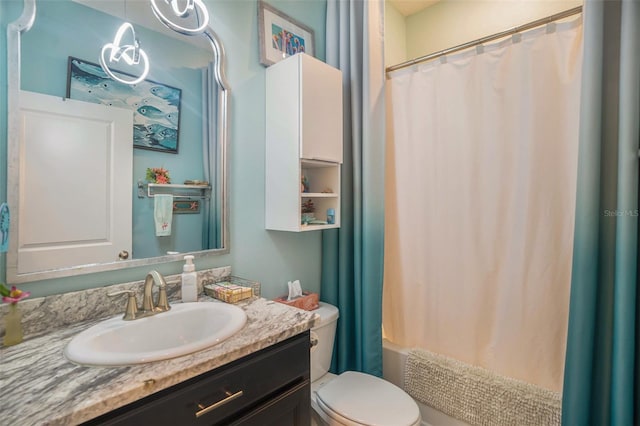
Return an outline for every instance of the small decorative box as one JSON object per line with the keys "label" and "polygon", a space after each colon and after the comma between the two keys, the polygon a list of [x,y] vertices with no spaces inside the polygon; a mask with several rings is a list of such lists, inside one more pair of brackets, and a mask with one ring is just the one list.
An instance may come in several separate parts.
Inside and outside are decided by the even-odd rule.
{"label": "small decorative box", "polygon": [[303,296],[302,296],[290,301],[287,300],[288,295],[277,297],[274,301],[305,310],[309,311],[317,309],[319,306],[319,295],[316,293],[307,292],[303,292]]}
{"label": "small decorative box", "polygon": [[260,296],[260,283],[234,276],[228,276],[211,283],[204,284],[204,292],[211,297],[229,303],[235,303],[254,296]]}

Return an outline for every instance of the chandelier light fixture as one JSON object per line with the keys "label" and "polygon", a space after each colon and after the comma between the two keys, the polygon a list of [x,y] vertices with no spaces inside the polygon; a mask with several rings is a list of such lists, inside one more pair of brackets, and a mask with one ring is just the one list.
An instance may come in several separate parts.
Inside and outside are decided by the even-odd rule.
{"label": "chandelier light fixture", "polygon": [[[202,0],[150,0],[152,10],[157,19],[169,28],[179,33],[192,36],[201,34],[205,32],[209,23],[209,14],[207,9]],[[162,10],[161,4],[170,5],[174,16],[167,16],[168,14]],[[196,23],[193,25],[187,25],[187,23],[181,23],[181,20],[188,20]],[[195,19],[188,19],[194,17]]]}
{"label": "chandelier light fixture", "polygon": [[[129,85],[134,85],[144,80],[148,74],[149,70],[149,62],[146,53],[141,49],[133,27],[130,23],[125,22],[119,28],[112,43],[107,43],[102,48],[99,60],[101,66],[105,73],[111,78],[121,83]],[[137,71],[142,66],[142,73],[137,77],[133,77],[129,79],[116,75],[111,67],[119,63],[122,59],[126,65],[130,67],[136,67]],[[122,44],[127,42],[131,44]]]}

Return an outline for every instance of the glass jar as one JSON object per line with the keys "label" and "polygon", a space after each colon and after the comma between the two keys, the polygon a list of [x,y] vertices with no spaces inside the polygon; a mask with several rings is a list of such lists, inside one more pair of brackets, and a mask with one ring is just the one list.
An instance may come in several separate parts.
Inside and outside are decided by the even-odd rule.
{"label": "glass jar", "polygon": [[17,344],[22,342],[23,338],[22,319],[22,315],[21,311],[17,308],[17,303],[12,303],[8,313],[5,317],[5,335],[3,341],[4,346],[9,346]]}

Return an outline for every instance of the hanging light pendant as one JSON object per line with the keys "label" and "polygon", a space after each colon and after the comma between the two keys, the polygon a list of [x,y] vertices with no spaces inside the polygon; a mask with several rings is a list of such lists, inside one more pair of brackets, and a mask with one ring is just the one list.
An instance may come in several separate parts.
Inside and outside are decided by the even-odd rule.
{"label": "hanging light pendant", "polygon": [[[207,9],[202,0],[150,0],[152,10],[154,14],[164,25],[173,30],[184,35],[188,35],[192,36],[201,34],[205,32],[209,23],[209,14]],[[177,22],[174,18],[179,18],[183,19],[188,18],[194,14],[196,23],[194,27],[187,27]],[[164,3],[171,6],[174,17],[168,17],[161,9],[157,3]]]}
{"label": "hanging light pendant", "polygon": [[[130,23],[125,22],[119,28],[112,43],[108,43],[103,46],[100,56],[99,61],[102,68],[107,75],[113,79],[124,84],[133,85],[143,81],[146,77],[149,71],[149,62],[146,53],[141,49],[133,27]],[[139,66],[141,61],[143,70],[139,76],[131,79],[127,79],[117,76],[110,68],[119,63],[121,59],[129,66]],[[123,44],[126,35],[130,35],[130,44]]]}

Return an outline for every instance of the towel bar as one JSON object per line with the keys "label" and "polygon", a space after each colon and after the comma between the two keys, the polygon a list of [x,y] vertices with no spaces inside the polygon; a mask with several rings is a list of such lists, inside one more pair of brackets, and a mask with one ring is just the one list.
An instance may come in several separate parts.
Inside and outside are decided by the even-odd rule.
{"label": "towel bar", "polygon": [[148,183],[138,180],[138,198],[143,198],[147,197],[152,198],[157,194],[169,194],[173,195],[174,199],[187,200],[196,200],[200,199],[205,200],[209,200],[211,196],[211,185],[196,185],[174,184],[160,184]]}

